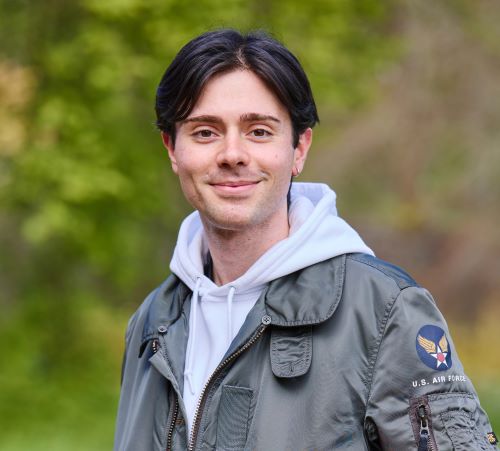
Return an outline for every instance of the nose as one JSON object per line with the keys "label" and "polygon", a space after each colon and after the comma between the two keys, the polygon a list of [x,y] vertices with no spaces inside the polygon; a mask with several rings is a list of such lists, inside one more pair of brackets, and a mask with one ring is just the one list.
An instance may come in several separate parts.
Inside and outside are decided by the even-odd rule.
{"label": "nose", "polygon": [[249,153],[243,138],[236,132],[228,132],[221,144],[216,160],[217,164],[221,167],[231,167],[245,166],[249,164]]}

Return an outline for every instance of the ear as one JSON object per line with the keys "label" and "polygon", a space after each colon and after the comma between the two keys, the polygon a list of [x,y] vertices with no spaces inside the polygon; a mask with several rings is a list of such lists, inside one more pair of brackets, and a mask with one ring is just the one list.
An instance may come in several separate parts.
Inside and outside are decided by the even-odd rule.
{"label": "ear", "polygon": [[299,137],[299,141],[294,151],[294,166],[293,171],[298,173],[296,175],[300,174],[302,172],[308,153],[310,147],[312,143],[312,128],[307,128]]}
{"label": "ear", "polygon": [[161,134],[163,144],[167,150],[171,162],[171,166],[174,173],[177,174],[178,170],[176,158],[174,150],[174,145],[170,135],[162,131]]}

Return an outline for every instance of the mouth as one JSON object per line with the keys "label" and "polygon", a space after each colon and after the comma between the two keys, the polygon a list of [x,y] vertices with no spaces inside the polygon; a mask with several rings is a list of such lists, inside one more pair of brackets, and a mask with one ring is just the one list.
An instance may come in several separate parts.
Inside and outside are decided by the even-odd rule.
{"label": "mouth", "polygon": [[223,194],[245,194],[251,192],[260,182],[260,180],[236,180],[234,181],[218,181],[210,184],[218,193]]}

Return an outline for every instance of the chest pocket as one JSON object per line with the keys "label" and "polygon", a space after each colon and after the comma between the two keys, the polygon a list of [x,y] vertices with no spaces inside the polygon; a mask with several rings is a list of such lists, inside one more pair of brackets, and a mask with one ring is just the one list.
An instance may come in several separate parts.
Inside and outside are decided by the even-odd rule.
{"label": "chest pocket", "polygon": [[274,375],[281,378],[289,378],[301,376],[307,373],[310,367],[312,358],[312,326],[303,326],[305,327],[273,328],[271,335],[271,342],[270,349],[272,370]]}
{"label": "chest pocket", "polygon": [[244,449],[246,443],[251,413],[250,415],[253,395],[253,390],[246,388],[226,385],[222,387],[221,399],[219,409],[219,414],[217,430],[217,451],[240,451]]}
{"label": "chest pocket", "polygon": [[[249,429],[252,416],[252,406],[254,391],[249,388],[225,385],[222,390],[218,416],[217,433],[217,451],[241,451],[245,449]],[[305,374],[310,368],[312,356],[312,325],[303,327],[274,327],[271,332],[270,349],[270,356],[272,371],[276,377],[285,378],[299,377]]]}

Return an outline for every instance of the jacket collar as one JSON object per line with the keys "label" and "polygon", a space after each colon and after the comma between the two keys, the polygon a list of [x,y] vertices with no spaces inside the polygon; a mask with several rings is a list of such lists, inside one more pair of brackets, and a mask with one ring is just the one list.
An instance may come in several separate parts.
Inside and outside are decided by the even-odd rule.
{"label": "jacket collar", "polygon": [[[342,255],[308,267],[270,282],[266,292],[257,303],[264,302],[264,310],[270,318],[270,324],[280,326],[299,326],[319,324],[331,317],[339,303],[343,289],[345,273],[346,256]],[[185,301],[192,291],[175,276],[170,276],[153,294],[147,310],[147,317],[144,325],[141,348],[142,353],[148,341],[166,332],[169,326],[181,316]],[[262,308],[262,305],[254,307]]]}
{"label": "jacket collar", "polygon": [[342,294],[344,282],[346,254],[307,267],[297,272],[283,277],[270,283],[265,298],[266,310],[271,319],[271,324],[282,326],[297,326],[318,324],[330,318],[338,305]]}
{"label": "jacket collar", "polygon": [[140,358],[148,342],[154,339],[158,339],[159,335],[165,333],[171,324],[181,317],[185,300],[191,292],[187,286],[178,279],[175,275],[171,275],[166,281],[151,294],[150,299],[146,306],[146,318],[144,324],[139,355]]}

